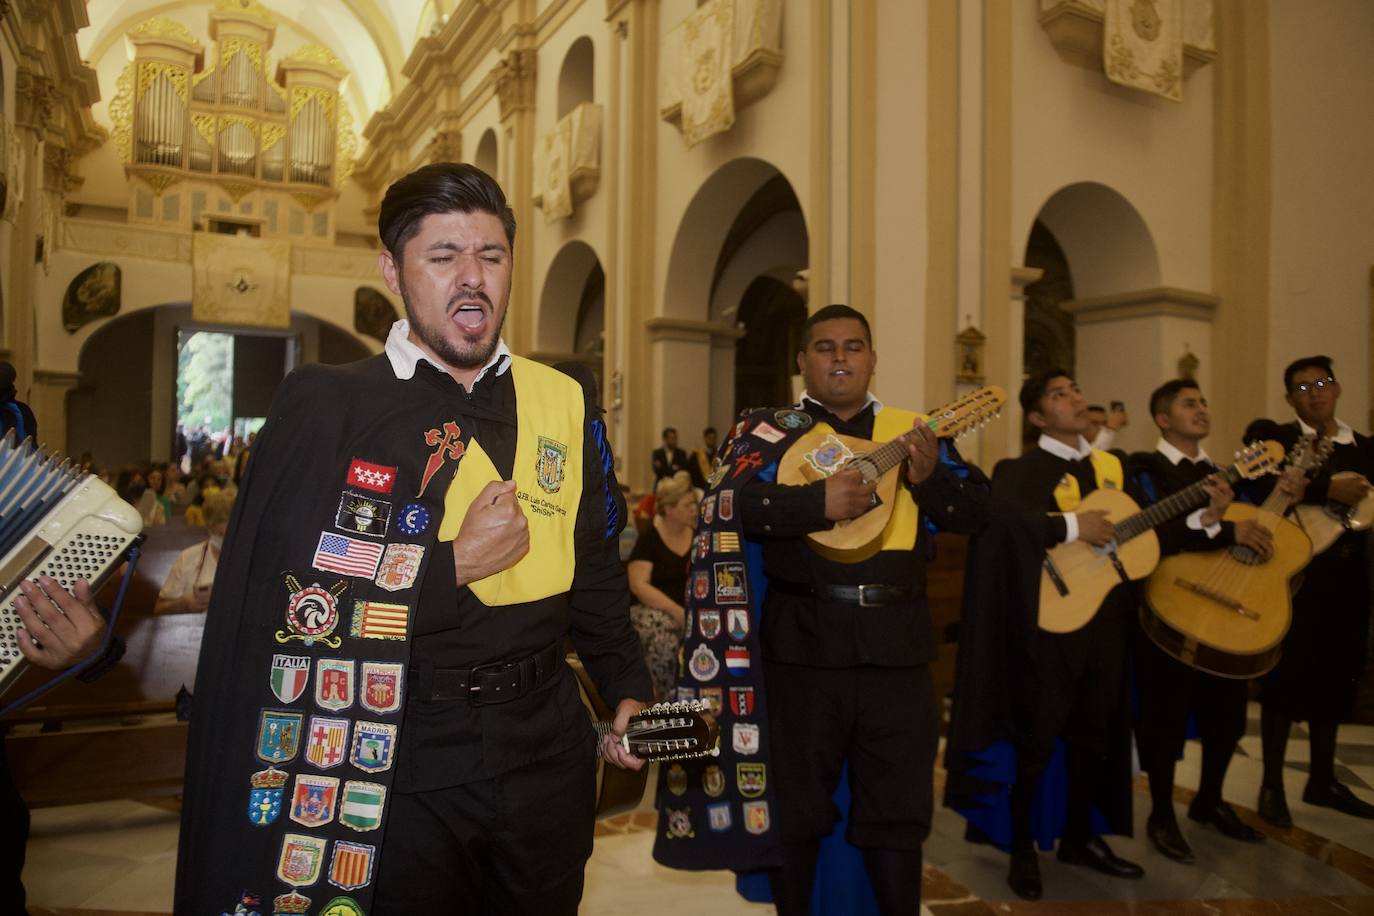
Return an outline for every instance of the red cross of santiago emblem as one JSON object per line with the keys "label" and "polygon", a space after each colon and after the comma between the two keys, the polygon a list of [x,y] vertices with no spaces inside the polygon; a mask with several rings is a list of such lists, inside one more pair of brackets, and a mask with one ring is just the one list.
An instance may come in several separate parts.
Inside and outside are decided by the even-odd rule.
{"label": "red cross of santiago emblem", "polygon": [[423,495],[433,477],[442,467],[447,460],[458,461],[466,450],[460,440],[461,431],[455,421],[447,421],[442,424],[442,429],[434,428],[426,431],[424,438],[426,445],[437,448],[428,459],[422,479],[422,483],[418,495]]}

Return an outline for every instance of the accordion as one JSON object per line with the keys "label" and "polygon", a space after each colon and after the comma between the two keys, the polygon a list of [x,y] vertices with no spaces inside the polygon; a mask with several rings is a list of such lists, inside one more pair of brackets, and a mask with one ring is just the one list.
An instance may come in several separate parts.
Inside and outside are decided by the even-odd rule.
{"label": "accordion", "polygon": [[0,443],[0,695],[21,676],[26,661],[18,646],[17,634],[22,625],[13,605],[21,582],[47,574],[69,590],[78,579],[87,579],[95,591],[112,575],[141,534],[142,520],[138,511],[118,497],[110,486],[59,457],[36,447],[29,438],[15,445],[13,430]]}

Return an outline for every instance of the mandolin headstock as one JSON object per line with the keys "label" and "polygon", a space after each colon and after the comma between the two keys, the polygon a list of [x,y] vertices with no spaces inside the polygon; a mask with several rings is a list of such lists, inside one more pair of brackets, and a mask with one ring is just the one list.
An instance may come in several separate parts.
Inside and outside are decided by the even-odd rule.
{"label": "mandolin headstock", "polygon": [[1238,475],[1247,479],[1254,479],[1277,471],[1283,463],[1286,454],[1281,444],[1272,440],[1261,440],[1253,443],[1235,453],[1233,468]]}
{"label": "mandolin headstock", "polygon": [[656,704],[647,708],[631,717],[625,733],[624,743],[628,751],[635,756],[650,761],[715,756],[719,754],[719,727],[706,701],[696,700]]}
{"label": "mandolin headstock", "polygon": [[999,386],[987,386],[962,396],[930,414],[928,424],[939,438],[957,438],[980,427],[998,416],[1006,401],[1006,391]]}

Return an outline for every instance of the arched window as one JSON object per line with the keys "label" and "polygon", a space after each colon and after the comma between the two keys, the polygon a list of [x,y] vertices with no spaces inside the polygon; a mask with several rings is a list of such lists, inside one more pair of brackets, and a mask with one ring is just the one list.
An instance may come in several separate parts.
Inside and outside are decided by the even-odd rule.
{"label": "arched window", "polygon": [[594,101],[594,48],[590,38],[584,35],[573,42],[564,58],[559,74],[557,116],[561,119],[580,104]]}
{"label": "arched window", "polygon": [[478,144],[473,163],[493,177],[498,178],[498,160],[497,138],[494,129],[489,128],[483,134]]}

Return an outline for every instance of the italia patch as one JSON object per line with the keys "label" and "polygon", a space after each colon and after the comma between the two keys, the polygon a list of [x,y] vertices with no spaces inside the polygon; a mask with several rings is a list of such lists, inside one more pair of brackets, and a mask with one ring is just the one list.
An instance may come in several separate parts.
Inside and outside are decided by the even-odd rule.
{"label": "italia patch", "polygon": [[384,494],[391,492],[395,483],[397,468],[365,461],[358,459],[353,459],[350,464],[346,480],[347,485],[357,487]]}
{"label": "italia patch", "polygon": [[794,431],[804,429],[812,425],[813,419],[810,415],[802,411],[793,409],[785,409],[774,412],[774,421],[782,429]]}
{"label": "italia patch", "polygon": [[428,529],[430,521],[430,512],[422,503],[409,503],[400,512],[397,522],[397,530],[402,534],[409,536],[419,535]]}
{"label": "italia patch", "polygon": [[359,889],[370,883],[376,859],[376,846],[339,840],[335,842],[328,878],[329,883],[344,890],[350,891]]}
{"label": "italia patch", "polygon": [[354,735],[348,762],[358,769],[370,773],[384,772],[394,764],[398,725],[361,721],[354,724]]}
{"label": "italia patch", "polygon": [[349,720],[341,718],[332,718],[317,716],[311,716],[306,753],[306,759],[317,768],[326,769],[340,765],[344,760],[346,752]]}
{"label": "italia patch", "polygon": [[536,464],[537,480],[541,489],[549,493],[559,492],[563,480],[568,450],[568,446],[551,438],[540,435],[537,439],[536,451],[537,455]]}
{"label": "italia patch", "polygon": [[766,766],[761,763],[736,763],[736,784],[741,795],[746,798],[757,798],[763,795],[766,789]]}
{"label": "italia patch", "polygon": [[300,749],[300,736],[303,714],[298,712],[275,710],[263,710],[260,715],[260,720],[256,745],[256,756],[262,761],[271,764],[289,761],[295,758]]}
{"label": "italia patch", "polygon": [[720,670],[720,661],[713,651],[704,643],[699,645],[692,655],[688,666],[694,678],[700,681],[708,681],[716,677]]}
{"label": "italia patch", "polygon": [[385,714],[397,711],[401,706],[405,665],[401,663],[385,663],[364,661],[361,666],[360,683],[360,704],[367,710],[376,714]]}
{"label": "italia patch", "polygon": [[700,693],[700,699],[706,703],[713,716],[720,717],[723,707],[723,688],[719,687],[702,687]]}
{"label": "italia patch", "polygon": [[322,531],[311,564],[315,569],[368,579],[376,575],[379,561],[382,557],[383,545]]}
{"label": "italia patch", "polygon": [[715,603],[720,604],[744,604],[748,602],[747,594],[744,563],[740,561],[726,561],[713,563],[713,575],[715,587]]}
{"label": "italia patch", "polygon": [[296,774],[291,810],[289,816],[292,821],[307,827],[319,827],[334,820],[339,783],[339,778]]}
{"label": "italia patch", "polygon": [[317,916],[365,916],[364,912],[356,901],[349,897],[339,896],[326,903]]}
{"label": "italia patch", "polygon": [[409,606],[402,604],[394,604],[355,599],[350,634],[356,638],[403,640],[407,637]]}
{"label": "italia patch", "polygon": [[751,434],[771,444],[776,444],[782,440],[787,434],[765,421],[760,421],[751,432]]}
{"label": "italia patch", "polygon": [[692,825],[690,807],[675,808],[665,807],[664,811],[666,823],[665,837],[669,839],[682,838],[694,838],[695,834]]}
{"label": "italia patch", "polygon": [[771,820],[769,810],[769,805],[767,801],[751,801],[742,803],[746,830],[750,833],[757,835],[767,832],[771,826]]}
{"label": "italia patch", "polygon": [[712,764],[705,767],[702,772],[702,789],[708,797],[719,797],[724,793],[726,786],[726,779],[723,771],[720,766]]}
{"label": "italia patch", "polygon": [[721,615],[719,609],[699,609],[697,613],[698,623],[702,637],[708,640],[712,640],[719,635],[721,628]]}
{"label": "italia patch", "polygon": [[284,836],[276,872],[277,878],[283,882],[294,887],[302,887],[311,885],[317,882],[321,874],[327,839],[298,834],[289,833]]}
{"label": "italia patch", "polygon": [[736,722],[732,727],[732,746],[735,752],[744,755],[750,755],[757,754],[760,749],[760,728],[758,724],[752,723]]}
{"label": "italia patch", "polygon": [[681,796],[686,793],[688,786],[687,772],[680,764],[675,763],[669,766],[666,775],[666,782],[668,790],[674,795]]}
{"label": "italia patch", "polygon": [[319,658],[316,663],[316,675],[314,697],[316,705],[324,709],[336,712],[347,708],[354,703],[355,665],[354,660],[331,659]]}
{"label": "italia patch", "polygon": [[734,505],[735,490],[724,490],[719,492],[718,497],[718,515],[722,521],[728,521],[733,519],[734,515]]}
{"label": "italia patch", "polygon": [[290,590],[286,613],[286,628],[275,632],[276,642],[283,643],[298,640],[308,647],[318,642],[336,649],[341,646],[342,638],[332,635],[339,621],[338,599],[349,587],[342,579],[326,589],[317,582],[305,587],[295,575],[287,574],[284,579]]}
{"label": "italia patch", "polygon": [[739,677],[747,675],[751,666],[751,661],[748,649],[742,646],[731,646],[725,649],[725,662],[730,674],[734,676]]}
{"label": "italia patch", "polygon": [[280,702],[287,704],[295,702],[303,693],[308,681],[310,665],[310,657],[279,654],[273,654],[269,679],[271,690]]}
{"label": "italia patch", "polygon": [[383,784],[351,780],[345,783],[339,813],[339,822],[350,829],[361,832],[376,830],[381,824],[387,789]]}
{"label": "italia patch", "polygon": [[729,688],[730,706],[731,710],[736,717],[753,716],[755,709],[755,688],[751,686],[732,687]]}
{"label": "italia patch", "polygon": [[385,536],[389,526],[392,507],[390,502],[351,492],[343,492],[336,514],[335,525],[341,530],[349,533],[381,538]]}
{"label": "italia patch", "polygon": [[248,808],[248,817],[251,822],[259,826],[266,826],[276,821],[280,814],[284,792],[284,787],[288,778],[288,773],[270,768],[252,774],[250,778],[250,796]]}
{"label": "italia patch", "polygon": [[727,623],[726,627],[732,639],[741,642],[746,640],[750,630],[749,612],[747,608],[729,608],[727,612]]}
{"label": "italia patch", "polygon": [[388,591],[400,591],[411,587],[416,580],[425,549],[421,544],[389,544],[386,548],[374,581],[378,586]]}
{"label": "italia patch", "polygon": [[710,830],[716,832],[726,832],[733,826],[730,806],[730,802],[718,802],[706,806]]}

